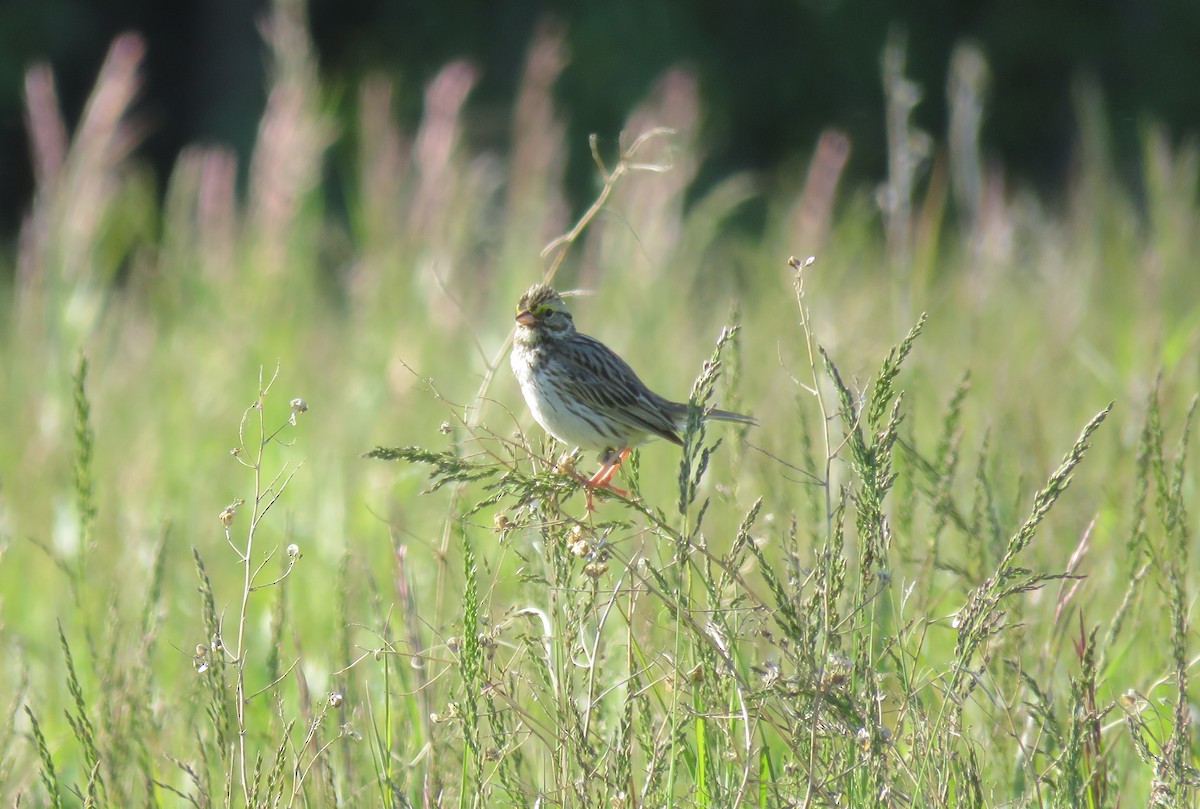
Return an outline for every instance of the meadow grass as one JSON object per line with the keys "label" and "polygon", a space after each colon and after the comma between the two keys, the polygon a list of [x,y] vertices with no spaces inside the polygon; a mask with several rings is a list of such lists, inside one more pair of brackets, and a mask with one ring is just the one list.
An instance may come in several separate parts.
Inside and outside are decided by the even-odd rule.
{"label": "meadow grass", "polygon": [[[1080,91],[1078,167],[1058,206],[1004,185],[968,142],[921,174],[923,141],[909,127],[900,43],[885,58],[892,168],[883,190],[837,188],[849,144],[830,131],[795,178],[731,177],[694,201],[685,198],[702,156],[695,82],[670,72],[628,120],[627,139],[596,139],[597,203],[573,221],[561,193],[566,147],[550,93],[564,50],[549,28],[533,46],[505,156],[471,151],[462,106],[476,77],[468,64],[449,64],[430,84],[417,131],[397,127],[388,80],[367,80],[343,116],[321,86],[302,19],[282,2],[266,28],[274,81],[243,193],[232,156],[215,146],[183,153],[161,201],[133,153],[141,41],[117,40],[76,131],[67,137],[47,69],[32,69],[25,88],[38,188],[1,290],[0,399],[8,423],[0,443],[0,705],[0,801],[19,806],[1028,806],[1194,805],[1199,780],[1189,687],[1197,649],[1190,618],[1200,578],[1191,557],[1196,491],[1189,445],[1196,399],[1200,152],[1148,124],[1139,197],[1116,182],[1092,94]],[[621,472],[629,496],[601,495],[592,514],[567,466],[590,467],[532,424],[506,367],[514,304],[528,284],[549,277],[595,293],[572,301],[577,323],[624,355],[657,390],[695,403],[682,450],[661,442],[637,450]],[[755,413],[759,427],[707,425],[697,415],[708,404]],[[747,200],[765,203],[765,230],[752,239],[729,224]],[[320,183],[331,145],[348,167],[335,209]]]}

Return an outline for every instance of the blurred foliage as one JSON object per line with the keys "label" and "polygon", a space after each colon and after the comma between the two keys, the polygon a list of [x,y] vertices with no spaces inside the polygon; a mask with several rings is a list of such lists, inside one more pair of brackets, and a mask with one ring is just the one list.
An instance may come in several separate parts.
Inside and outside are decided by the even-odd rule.
{"label": "blurred foliage", "polygon": [[[706,163],[697,178],[698,194],[739,169],[763,170],[787,184],[789,171],[809,154],[818,132],[831,125],[848,133],[854,147],[848,175],[858,180],[880,176],[886,162],[879,54],[891,28],[898,26],[908,31],[910,76],[925,90],[914,121],[939,139],[947,129],[946,84],[951,52],[961,41],[977,42],[990,67],[992,92],[982,137],[986,153],[1045,193],[1062,186],[1079,129],[1072,105],[1073,84],[1082,77],[1100,87],[1111,108],[1105,113],[1122,176],[1137,178],[1137,128],[1150,117],[1177,133],[1200,129],[1200,99],[1180,77],[1200,73],[1193,32],[1200,30],[1200,5],[1186,0],[903,2],[876,0],[753,0],[749,2],[527,2],[369,0],[359,4],[312,0],[310,14],[324,81],[344,90],[340,103],[349,110],[355,86],[367,75],[382,73],[396,79],[401,120],[415,124],[422,107],[421,88],[450,60],[469,59],[481,77],[470,98],[470,141],[478,147],[505,151],[524,57],[538,25],[553,23],[564,31],[568,60],[555,91],[570,137],[568,184],[576,208],[592,193],[590,161],[584,143],[591,132],[613,143],[625,114],[669,68],[682,67],[696,75],[703,104]],[[231,145],[243,160],[248,157],[267,86],[256,25],[266,12],[265,3],[231,0],[169,6],[141,0],[58,0],[52,3],[11,3],[0,6],[0,29],[8,39],[0,50],[0,144],[9,155],[21,152],[20,73],[35,60],[49,60],[58,74],[68,118],[75,119],[108,41],[123,30],[138,31],[148,40],[148,82],[138,109],[149,134],[143,147],[164,180],[179,150],[188,143],[213,140]],[[32,186],[20,160],[0,164],[1,228],[10,232]]]}
{"label": "blurred foliage", "polygon": [[[279,0],[263,30],[270,80],[247,160],[213,144],[191,144],[159,182],[135,151],[145,130],[136,99],[156,45],[129,35],[113,42],[79,120],[63,120],[48,70],[26,75],[37,187],[15,247],[0,255],[0,641],[15,652],[0,659],[0,798],[10,805],[145,805],[174,792],[208,803],[347,805],[484,799],[608,806],[619,791],[718,806],[758,788],[760,801],[868,805],[888,789],[918,806],[1104,802],[1105,794],[1189,806],[1196,790],[1189,690],[1199,574],[1187,546],[1199,511],[1191,428],[1199,373],[1200,148],[1156,122],[1138,130],[1137,197],[1118,172],[1101,86],[1082,81],[1070,101],[1078,130],[1069,179],[1050,203],[988,162],[970,133],[987,107],[962,58],[961,133],[930,142],[911,109],[917,87],[896,43],[872,115],[886,116],[887,166],[867,183],[846,180],[847,138],[827,129],[787,183],[740,171],[705,187],[704,80],[678,69],[649,84],[595,150],[591,179],[605,191],[582,229],[563,190],[569,150],[580,147],[559,94],[572,29],[543,27],[527,49],[503,150],[478,146],[474,89],[485,73],[454,60],[410,88],[381,77],[326,79],[295,2]],[[617,349],[656,390],[681,399],[727,323],[742,327],[706,375],[722,406],[754,413],[761,423],[742,437],[714,424],[706,441],[722,441],[674,520],[689,457],[662,441],[639,450],[625,472],[637,502],[611,498],[592,515],[527,412],[506,366],[513,302],[553,269],[556,284],[595,292],[572,302],[578,324]],[[755,235],[734,224],[753,201],[763,226]],[[403,464],[363,459],[372,446],[390,447]],[[404,92],[422,98],[414,120]]]}

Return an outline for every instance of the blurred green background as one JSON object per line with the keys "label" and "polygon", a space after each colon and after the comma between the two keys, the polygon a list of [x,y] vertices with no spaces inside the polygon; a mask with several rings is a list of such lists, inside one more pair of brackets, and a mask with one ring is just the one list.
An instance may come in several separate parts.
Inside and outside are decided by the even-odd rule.
{"label": "blurred green background", "polygon": [[[663,71],[679,65],[695,76],[703,109],[704,164],[695,181],[698,194],[734,170],[762,170],[768,180],[804,160],[818,131],[831,125],[847,132],[855,145],[848,174],[860,182],[879,177],[886,163],[879,55],[890,28],[904,27],[910,39],[908,73],[925,91],[914,122],[935,135],[947,129],[946,83],[952,50],[963,41],[977,42],[990,67],[991,89],[982,135],[985,151],[1012,175],[1054,195],[1066,177],[1078,128],[1071,101],[1071,83],[1084,76],[1101,86],[1123,177],[1136,183],[1137,127],[1150,118],[1181,134],[1200,126],[1200,101],[1185,78],[1200,72],[1194,32],[1200,29],[1200,8],[1186,0],[875,2],[868,0],[753,0],[749,2],[471,2],[429,3],[398,0],[346,3],[317,0],[310,4],[312,34],[323,77],[341,111],[350,109],[354,88],[364,76],[379,71],[397,80],[398,115],[410,124],[420,116],[422,87],[451,59],[468,59],[479,73],[468,103],[466,138],[476,148],[507,150],[522,66],[538,25],[561,26],[566,62],[553,91],[568,127],[570,196],[577,208],[590,197],[591,170],[584,139],[591,132],[611,141],[628,112]],[[146,83],[135,110],[146,131],[140,150],[155,166],[161,187],[180,149],[193,142],[227,143],[245,163],[266,98],[267,75],[257,28],[269,8],[260,0],[219,0],[165,4],[140,0],[56,0],[44,3],[11,2],[0,8],[0,148],[0,228],[11,233],[33,185],[26,163],[20,97],[21,73],[36,60],[54,64],[68,121],[76,121],[110,39],[124,31],[140,31],[147,40]],[[329,170],[345,170],[345,160],[334,160]]]}
{"label": "blurred green background", "polygon": [[[762,424],[744,440],[726,430],[704,480],[706,547],[723,554],[758,497],[763,511],[735,600],[767,605],[761,560],[787,566],[796,601],[810,597],[817,554],[832,532],[813,479],[848,509],[844,553],[853,572],[861,537],[852,513],[869,481],[839,439],[862,425],[823,417],[812,391],[834,396],[819,357],[813,366],[789,256],[818,256],[804,277],[809,328],[861,406],[887,353],[925,312],[930,318],[895,384],[903,393],[888,547],[873,591],[844,593],[846,623],[821,630],[893,686],[896,755],[866,762],[898,792],[930,797],[961,773],[984,772],[987,804],[1077,803],[1085,782],[1143,799],[1176,761],[1172,793],[1186,806],[1196,738],[1187,720],[1195,636],[1190,620],[1200,575],[1188,554],[1197,504],[1188,410],[1200,383],[1200,159],[1197,96],[1171,77],[1195,73],[1196,6],[1187,3],[795,4],[341,5],[280,0],[269,7],[10,3],[2,8],[6,224],[0,268],[0,634],[13,653],[0,660],[0,799],[48,805],[45,758],[82,794],[90,772],[106,773],[109,806],[165,803],[163,783],[201,803],[236,781],[216,721],[234,668],[270,697],[253,704],[244,738],[268,759],[281,749],[315,761],[299,732],[340,695],[318,742],[338,751],[338,769],[296,787],[312,804],[376,805],[384,782],[410,803],[432,805],[433,784],[466,806],[485,767],[446,712],[483,697],[458,656],[468,617],[500,638],[495,678],[512,676],[548,730],[512,743],[514,778],[531,799],[573,787],[580,764],[553,751],[581,725],[572,710],[602,692],[585,748],[613,746],[632,676],[618,655],[540,680],[541,635],[511,636],[531,612],[566,617],[563,598],[597,599],[551,639],[559,662],[577,660],[578,637],[604,637],[614,651],[638,634],[647,684],[640,768],[652,766],[658,729],[690,721],[675,685],[714,674],[707,638],[646,590],[601,633],[588,622],[630,593],[600,589],[560,547],[570,524],[586,525],[615,550],[601,584],[627,588],[638,558],[669,568],[672,534],[647,516],[664,508],[674,526],[679,450],[660,441],[638,455],[644,511],[614,503],[581,518],[581,498],[537,503],[506,496],[464,519],[463,509],[493,494],[481,484],[426,495],[428,468],[363,459],[371,447],[411,445],[547,477],[552,456],[509,375],[505,347],[518,295],[554,267],[557,284],[594,293],[571,301],[577,323],[623,355],[657,391],[682,400],[725,323],[742,324],[716,391],[721,406],[753,412]],[[1000,576],[1006,543],[1087,419],[1116,402],[1064,495],[1020,557],[1020,570],[1084,576],[1079,589],[1020,593],[996,610],[996,645],[958,659],[957,615]],[[792,800],[805,793],[802,764],[831,782],[863,765],[853,726],[819,738],[763,737],[762,747]],[[251,562],[273,578],[293,542],[303,554],[282,585],[246,592],[247,504],[226,531],[219,515],[240,498],[254,502],[258,414],[281,439],[268,445],[258,485],[296,473],[256,532]],[[807,697],[830,661],[797,663],[759,626],[728,640],[748,681],[779,663]],[[963,698],[964,726],[942,724],[943,688],[969,665],[985,686]],[[203,658],[217,623],[245,630],[247,654],[217,669]],[[1075,622],[1103,639],[1098,670],[1082,674]],[[1146,696],[1145,725],[1129,732],[1118,711],[1130,691]],[[1104,726],[1085,767],[1077,731],[1085,714]],[[712,753],[738,781],[747,751],[732,743]],[[763,715],[805,718],[807,712],[773,691]],[[63,711],[92,713],[98,757]],[[725,722],[728,698],[697,695],[696,712]],[[578,238],[542,251],[602,195]],[[655,795],[693,797],[694,773]],[[1093,684],[1096,716],[1079,709],[1082,681]],[[935,763],[915,774],[902,764],[913,750]],[[860,680],[848,702],[882,705]],[[82,683],[73,688],[59,625]],[[293,397],[310,406],[289,425]],[[669,127],[631,153],[635,137]],[[40,747],[26,705],[42,722]]]}

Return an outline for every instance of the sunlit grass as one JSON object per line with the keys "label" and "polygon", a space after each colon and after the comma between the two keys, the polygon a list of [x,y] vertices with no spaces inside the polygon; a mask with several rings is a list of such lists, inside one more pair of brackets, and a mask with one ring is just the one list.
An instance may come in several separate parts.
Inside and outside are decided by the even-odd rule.
{"label": "sunlit grass", "polygon": [[[573,223],[560,190],[566,149],[550,92],[564,56],[551,30],[532,46],[509,155],[474,154],[464,146],[462,104],[476,77],[466,64],[450,64],[427,88],[425,117],[415,133],[397,128],[386,79],[364,84],[353,121],[334,121],[301,24],[281,5],[268,37],[276,74],[244,196],[237,192],[234,158],[214,147],[182,155],[161,204],[130,153],[138,135],[129,118],[143,44],[119,39],[69,143],[45,69],[32,71],[26,87],[39,187],[15,255],[0,339],[0,635],[10,652],[0,663],[0,799],[15,805],[764,805],[1111,805],[1115,800],[1190,805],[1197,783],[1188,684],[1193,661],[1195,479],[1188,447],[1197,374],[1198,151],[1147,127],[1142,199],[1116,183],[1084,93],[1079,167],[1060,210],[981,170],[951,195],[943,159],[889,187],[920,190],[882,217],[873,190],[837,187],[848,145],[826,132],[806,176],[773,184],[764,232],[751,238],[727,223],[764,184],[736,175],[695,201],[685,197],[701,158],[695,83],[672,71],[631,116],[625,139],[596,142],[598,205]],[[633,497],[603,497],[590,515],[557,447],[530,420],[507,368],[506,343],[518,294],[543,277],[594,292],[572,302],[578,324],[618,350],[656,390],[755,414],[759,428],[693,425],[685,452],[662,441],[638,450],[622,474]],[[335,136],[349,143],[345,218],[325,209],[318,179]],[[892,149],[909,142],[901,115]]]}

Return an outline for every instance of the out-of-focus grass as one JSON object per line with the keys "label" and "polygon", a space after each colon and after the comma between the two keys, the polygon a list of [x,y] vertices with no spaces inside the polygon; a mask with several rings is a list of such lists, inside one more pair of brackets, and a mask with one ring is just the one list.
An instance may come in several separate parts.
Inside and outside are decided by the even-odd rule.
{"label": "out-of-focus grass", "polygon": [[[0,740],[0,796],[8,803],[133,805],[147,798],[209,804],[492,805],[831,804],[1078,804],[1157,796],[1187,806],[1196,785],[1186,686],[1194,653],[1190,619],[1198,578],[1188,556],[1196,494],[1185,442],[1197,376],[1198,151],[1149,126],[1140,198],[1115,182],[1089,94],[1081,92],[1079,167],[1062,208],[1050,209],[990,171],[952,203],[940,158],[903,228],[885,228],[873,191],[835,187],[846,149],[836,132],[822,140],[807,176],[773,183],[765,235],[752,241],[725,224],[765,183],[740,175],[685,205],[698,157],[696,88],[684,72],[669,73],[628,121],[631,134],[668,126],[678,134],[645,143],[636,160],[670,171],[630,170],[566,254],[555,283],[594,290],[573,303],[578,324],[622,353],[656,389],[682,399],[727,323],[742,325],[711,382],[721,405],[754,412],[762,425],[744,435],[713,424],[704,441],[721,438],[693,502],[679,514],[679,448],[653,443],[634,456],[639,503],[605,502],[593,516],[549,460],[557,454],[526,414],[502,353],[516,297],[559,256],[538,251],[571,225],[560,191],[564,144],[549,90],[564,58],[552,32],[533,45],[508,155],[473,154],[463,146],[461,106],[475,78],[469,65],[450,64],[430,84],[419,130],[397,129],[385,79],[364,84],[352,119],[336,120],[322,94],[302,23],[281,3],[267,32],[276,73],[243,199],[229,154],[201,147],[182,155],[161,207],[129,152],[138,134],[128,115],[143,45],[118,39],[78,130],[66,141],[46,71],[32,71],[26,89],[39,185],[1,300],[0,629],[7,649],[0,671],[10,730]],[[326,148],[338,137],[353,157],[344,220],[325,212],[319,183]],[[429,466],[362,458],[377,444],[481,480],[428,493]],[[877,386],[882,360],[924,313],[929,317],[890,386]],[[262,445],[260,517],[246,561],[256,481],[246,453]],[[789,255],[816,254],[798,300]],[[1071,455],[1082,427],[1112,401],[1112,415]],[[1056,504],[1022,540],[1037,495]],[[1051,476],[1070,458],[1069,491]],[[610,170],[622,146],[600,144]],[[809,346],[825,348],[838,375]]]}

